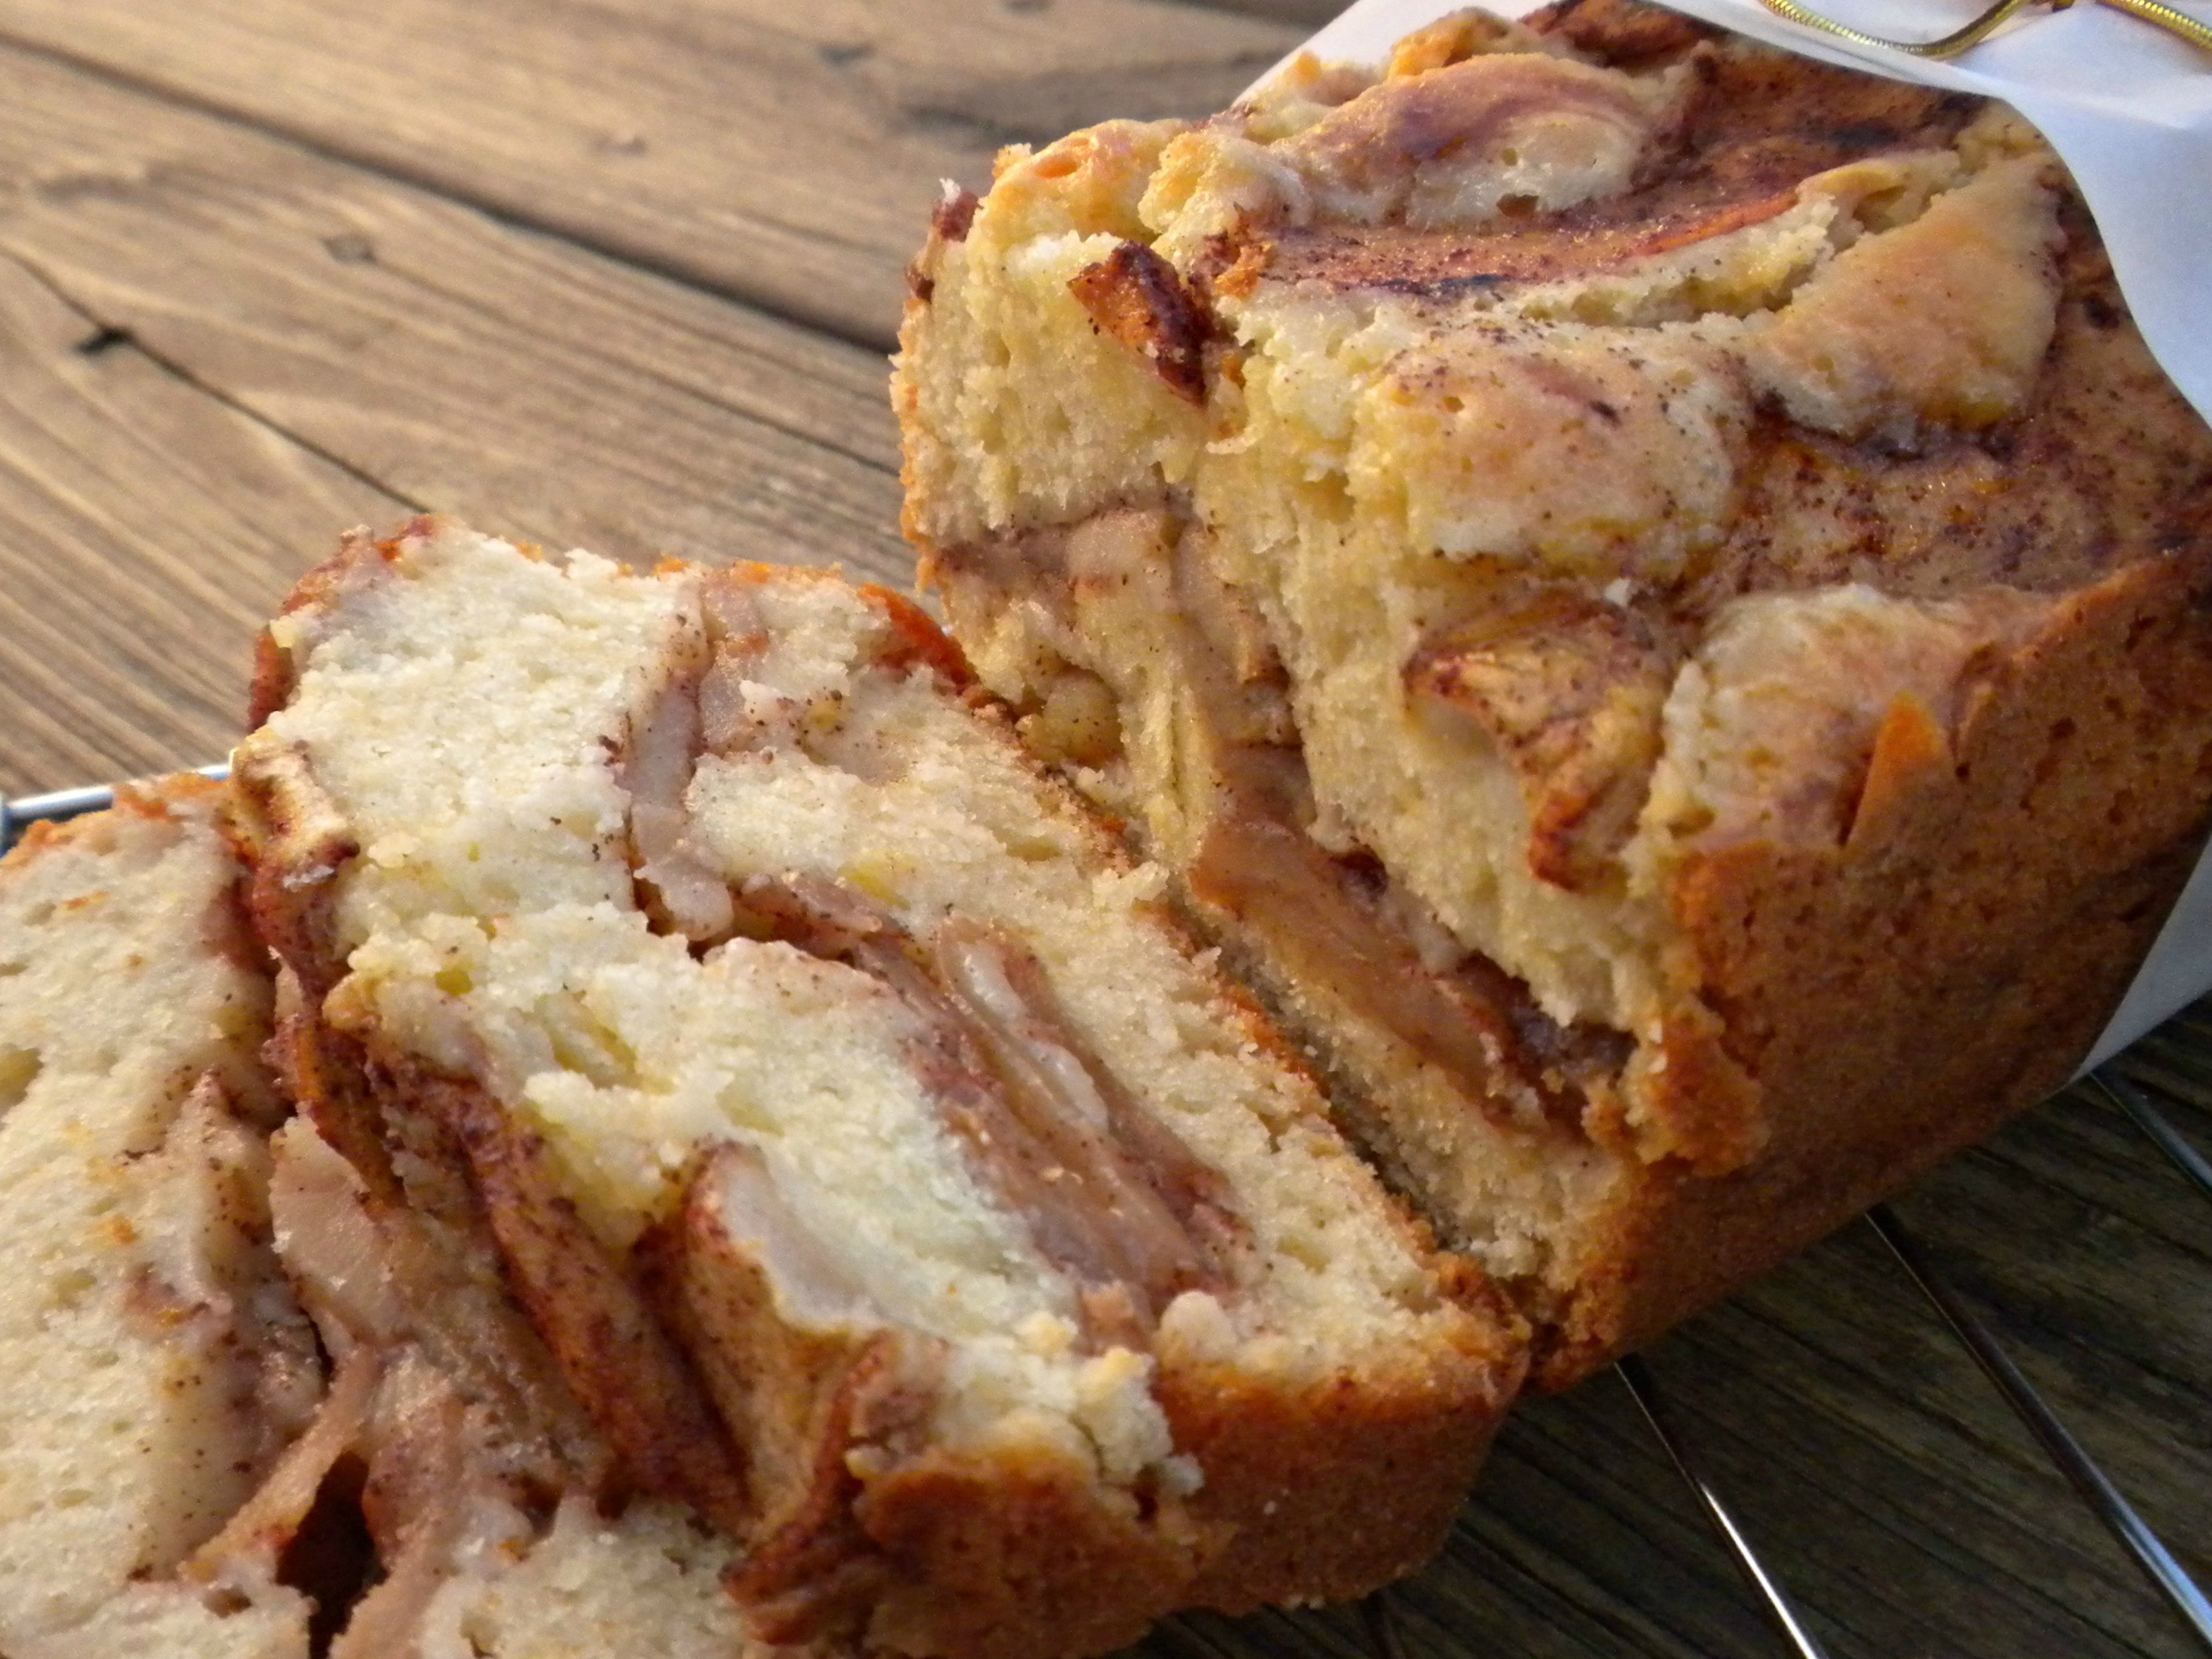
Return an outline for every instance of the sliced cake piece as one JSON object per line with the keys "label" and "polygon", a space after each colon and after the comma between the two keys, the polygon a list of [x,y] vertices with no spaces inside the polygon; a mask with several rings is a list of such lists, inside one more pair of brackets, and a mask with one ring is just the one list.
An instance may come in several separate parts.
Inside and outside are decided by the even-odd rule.
{"label": "sliced cake piece", "polygon": [[1626,0],[1579,0],[1516,23],[1468,11],[1408,38],[1381,68],[1298,62],[1249,101],[1205,123],[1111,123],[1002,158],[988,195],[948,199],[915,270],[894,390],[905,440],[908,525],[956,635],[1034,744],[1133,823],[1197,917],[1328,1062],[1359,1133],[1455,1243],[1512,1284],[1540,1327],[1540,1374],[1561,1384],[1739,1283],[2064,1081],[2121,993],[2202,840],[2212,798],[2212,436],[2147,355],[2083,208],[2041,141],[2001,108],[1802,61]]}
{"label": "sliced cake piece", "polygon": [[266,1134],[282,1110],[257,1054],[268,1032],[270,985],[235,898],[239,873],[215,824],[216,787],[187,777],[124,793],[116,809],[60,825],[35,824],[0,866],[0,1649],[15,1659],[128,1652],[307,1659],[310,1604],[266,1574],[213,1593],[181,1572],[314,1413],[322,1393],[321,1359],[269,1246]]}
{"label": "sliced cake piece", "polygon": [[528,1326],[489,1278],[471,1273],[469,1232],[425,1210],[372,1203],[363,1180],[288,1109],[260,1060],[272,1012],[268,959],[247,929],[217,786],[186,776],[124,791],[115,810],[32,830],[0,866],[0,1256],[9,1268],[0,1316],[0,1650],[13,1659],[107,1659],[133,1652],[206,1659],[428,1659],[468,1652],[489,1659],[645,1652],[681,1659],[730,1659],[747,1648],[720,1577],[733,1552],[678,1511],[644,1503],[603,1517],[583,1496],[607,1458]]}
{"label": "sliced cake piece", "polygon": [[1439,1541],[1520,1372],[1521,1330],[1468,1268],[1431,1251],[1328,1124],[1314,1087],[1257,1016],[1164,917],[1159,873],[1130,863],[1069,793],[1036,770],[934,626],[902,600],[811,572],[623,570],[582,554],[550,560],[434,520],[381,543],[351,540],[269,629],[258,730],[236,757],[253,843],[255,913],[299,989],[290,1052],[352,1058],[370,1090],[324,1095],[333,1144],[375,1143],[468,1177],[534,1321],[635,1491],[687,1504],[748,1547],[731,1583],[762,1637],[921,1654],[1044,1656],[1103,1650],[1172,1608],[1353,1595],[1418,1562]]}

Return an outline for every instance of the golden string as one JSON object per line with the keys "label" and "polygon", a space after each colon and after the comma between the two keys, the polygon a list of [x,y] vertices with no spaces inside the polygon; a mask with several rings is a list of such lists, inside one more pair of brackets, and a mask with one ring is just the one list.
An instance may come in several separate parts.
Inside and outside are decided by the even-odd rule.
{"label": "golden string", "polygon": [[[1796,0],[1762,0],[1769,9],[1796,22],[1863,44],[1888,48],[1919,58],[1948,59],[1973,46],[2029,5],[2046,3],[2051,10],[2064,9],[2074,0],[1998,0],[1964,27],[1934,40],[1917,42],[1890,40],[1838,22]],[[2212,53],[2212,27],[2161,0],[2098,0],[2102,3],[2165,29],[2203,51]]]}

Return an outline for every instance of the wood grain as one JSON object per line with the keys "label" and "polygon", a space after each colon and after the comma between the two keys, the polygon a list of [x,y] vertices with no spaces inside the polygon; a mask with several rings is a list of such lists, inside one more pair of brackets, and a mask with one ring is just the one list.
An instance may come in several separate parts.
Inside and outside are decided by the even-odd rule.
{"label": "wood grain", "polygon": [[218,757],[234,738],[243,714],[245,667],[254,631],[313,550],[338,526],[404,513],[405,506],[179,376],[70,305],[14,260],[0,257],[0,790],[15,792],[134,775]]}
{"label": "wood grain", "polygon": [[941,179],[980,183],[1000,144],[1048,138],[1107,117],[1202,113],[1220,106],[1300,38],[1281,23],[1143,0],[934,0],[927,9],[828,0],[389,0],[374,7],[316,0],[3,0],[0,34],[251,119],[592,246],[884,349],[895,328],[901,270],[919,243]]}
{"label": "wood grain", "polygon": [[1346,8],[1337,0],[1196,0],[1209,8],[1277,21],[1310,31],[1320,28]]}
{"label": "wood grain", "polygon": [[814,561],[844,556],[879,574],[906,570],[910,561],[896,538],[895,453],[879,358],[221,120],[102,83],[76,70],[0,48],[11,95],[0,108],[0,177],[12,181],[0,241],[82,307],[224,395],[407,497],[552,543],[586,542],[624,556],[748,556]]}
{"label": "wood grain", "polygon": [[[2043,1455],[1868,1228],[1842,1233],[1662,1342],[1650,1359],[1708,1468],[1836,1659],[1938,1656],[2187,1659],[2199,1650]],[[1898,1208],[2046,1396],[2200,1582],[2212,1582],[2212,1218],[2142,1135],[2087,1089],[2051,1103],[1922,1184]],[[1485,1659],[1501,1653],[1561,1659],[1776,1659],[1784,1650],[1616,1380],[1605,1376],[1565,1397],[1523,1404],[1511,1421],[1443,1559],[1391,1595],[1410,1650],[1423,1659]],[[1147,1645],[1164,1656],[1309,1653],[1368,1659],[1355,1624],[1340,1613],[1262,1621],[1186,1620]],[[2129,1064],[2201,1147],[2212,1141],[2212,1004],[2136,1049]]]}
{"label": "wood grain", "polygon": [[[252,577],[225,589],[227,623],[204,635],[153,596],[167,573],[200,580],[240,538],[174,511],[190,480],[229,511],[258,514],[273,487],[241,476],[198,478],[198,459],[183,439],[132,441],[119,416],[82,413],[52,463],[29,438],[5,441],[11,465],[42,470],[24,500],[49,490],[135,520],[143,567],[38,508],[45,529],[0,549],[0,586],[16,618],[3,647],[11,682],[37,685],[46,720],[149,723],[149,747],[105,740],[76,760],[9,745],[9,783],[64,782],[218,753],[210,709],[235,703],[251,621],[348,525],[420,507],[453,511],[499,532],[621,556],[837,562],[903,585],[911,566],[896,532],[896,460],[880,358],[228,123],[112,86],[55,63],[0,49],[0,246],[71,321],[9,343],[45,365],[8,388],[19,422],[61,421],[70,380],[132,371],[207,405],[349,487],[301,497],[262,542]],[[82,653],[112,647],[111,631],[148,640],[168,675],[191,677],[196,749],[150,739],[177,685],[127,715]],[[119,573],[98,599],[73,573],[106,560]],[[68,344],[104,331],[118,349],[76,361]],[[87,688],[52,701],[60,660]],[[98,471],[81,486],[61,480],[64,460]],[[32,513],[9,491],[0,510]]]}

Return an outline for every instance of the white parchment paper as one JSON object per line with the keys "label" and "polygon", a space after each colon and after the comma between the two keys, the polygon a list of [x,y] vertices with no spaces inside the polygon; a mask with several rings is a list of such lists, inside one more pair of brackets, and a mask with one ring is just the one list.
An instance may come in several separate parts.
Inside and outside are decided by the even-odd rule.
{"label": "white parchment paper", "polygon": [[[1674,9],[1802,54],[1903,80],[2002,99],[2035,123],[2069,165],[2097,222],[2132,313],[2159,362],[2200,413],[2212,422],[2212,57],[2160,29],[2087,0],[2058,13],[2032,13],[1952,63],[1931,63],[1802,27],[1769,12],[1755,0],[1665,0]],[[2084,1065],[2093,1066],[2212,988],[2212,849],[2208,849],[2119,1008]],[[1397,38],[1470,0],[1360,0],[1306,44],[1320,58],[1379,64]],[[1897,39],[1930,39],[1964,24],[1981,9],[1981,0],[1808,0],[1838,21]],[[1542,0],[1481,0],[1492,10],[1517,17]],[[2191,15],[2212,21],[2212,4],[2196,0]]]}

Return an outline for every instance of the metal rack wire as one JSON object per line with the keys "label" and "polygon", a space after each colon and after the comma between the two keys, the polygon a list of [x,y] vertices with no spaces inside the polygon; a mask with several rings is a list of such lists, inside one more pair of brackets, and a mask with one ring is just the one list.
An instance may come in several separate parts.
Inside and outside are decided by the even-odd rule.
{"label": "metal rack wire", "polygon": [[[1926,1249],[1887,1205],[1876,1205],[1863,1218],[2051,1459],[2204,1650],[2212,1653],[2212,1602],[2043,1398]],[[1689,1435],[1670,1410],[1650,1369],[1640,1358],[1630,1356],[1616,1369],[1678,1471],[1695,1492],[1711,1525],[1765,1610],[1789,1651],[1803,1659],[1826,1659],[1826,1651],[1706,1471]],[[2212,1201],[2212,1168],[2142,1090],[2107,1063],[2089,1079],[2142,1131],[2209,1201]]]}
{"label": "metal rack wire", "polygon": [[[2058,1468],[2204,1650],[2212,1654],[2212,1602],[2047,1403],[1917,1237],[1887,1205],[1877,1205],[1863,1218]],[[1692,1436],[1670,1406],[1650,1368],[1632,1355],[1618,1363],[1617,1371],[1651,1430],[1769,1616],[1788,1651],[1802,1659],[1827,1659],[1826,1652],[1704,1464]],[[2212,1202],[2212,1163],[2189,1143],[2145,1091],[2108,1063],[2092,1074],[2091,1082],[2155,1146],[2208,1202]],[[116,790],[106,785],[12,799],[0,793],[0,854],[32,823],[70,818],[112,805]],[[1376,1659],[1407,1659],[1387,1593],[1379,1593],[1362,1605],[1362,1623]],[[198,768],[200,775],[218,781],[228,775],[226,764]]]}
{"label": "metal rack wire", "polygon": [[[0,854],[9,850],[24,829],[36,822],[64,820],[107,808],[114,804],[116,787],[95,784],[35,795],[12,798],[0,791]],[[219,781],[228,778],[229,769],[226,763],[197,768],[199,775]]]}

